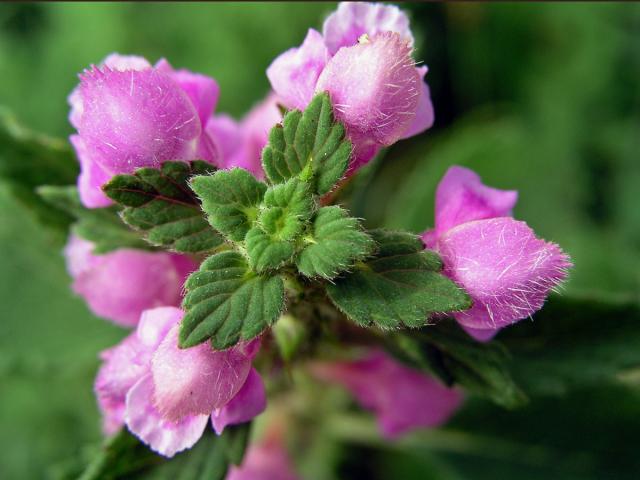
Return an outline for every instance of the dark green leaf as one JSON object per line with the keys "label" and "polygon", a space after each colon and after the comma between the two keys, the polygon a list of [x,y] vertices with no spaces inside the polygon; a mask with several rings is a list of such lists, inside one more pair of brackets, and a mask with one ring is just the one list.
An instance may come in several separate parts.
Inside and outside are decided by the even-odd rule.
{"label": "dark green leaf", "polygon": [[345,173],[348,165],[352,150],[352,144],[346,139],[344,126],[335,120],[331,103],[328,93],[323,93],[315,96],[303,113],[294,110],[286,114],[281,125],[275,126],[270,132],[268,145],[263,151],[263,166],[268,179],[273,183],[281,183],[290,178],[300,175],[306,179],[313,173],[316,193],[323,194],[329,192]]}
{"label": "dark green leaf", "polygon": [[[241,433],[227,430],[219,437],[207,430],[194,447],[168,459],[156,454],[124,428],[108,441],[78,480],[122,480],[126,479],[137,480],[224,480],[230,462],[241,457],[243,451]],[[229,450],[229,445],[234,445],[233,449]]]}
{"label": "dark green leaf", "polygon": [[415,327],[425,325],[428,321],[430,314],[462,310],[471,307],[471,301],[467,294],[450,280],[439,273],[442,267],[441,259],[433,252],[424,249],[422,241],[416,236],[408,233],[377,230],[370,233],[378,245],[379,251],[373,258],[364,263],[357,263],[353,271],[337,279],[334,284],[327,285],[327,291],[334,304],[357,324],[364,326],[375,325],[382,328]]}
{"label": "dark green leaf", "polygon": [[521,405],[526,401],[526,397],[512,379],[508,369],[510,358],[505,348],[497,342],[481,343],[474,340],[452,321],[442,321],[436,326],[424,327],[418,331],[404,332],[397,332],[388,337],[391,351],[416,368],[434,373],[448,384],[459,384],[469,391],[481,396],[486,397],[503,406],[514,407]]}
{"label": "dark green leaf", "polygon": [[61,239],[66,236],[66,231],[72,220],[68,215],[45,202],[34,190],[44,184],[55,185],[75,184],[79,169],[70,146],[66,140],[49,137],[32,131],[19,124],[15,117],[7,110],[0,108],[0,179],[9,186],[10,191],[19,202],[33,212],[40,223],[51,228],[53,232],[60,233]]}
{"label": "dark green leaf", "polygon": [[607,382],[614,382],[626,377],[637,378],[640,371],[640,308],[635,301],[617,302],[600,300],[593,298],[575,298],[560,296],[552,296],[542,309],[533,316],[533,321],[523,321],[502,331],[498,338],[512,351],[514,376],[533,394],[563,394],[573,389],[591,386],[599,386]]}
{"label": "dark green leaf", "polygon": [[362,259],[372,251],[375,245],[371,237],[361,230],[359,223],[355,218],[349,217],[347,211],[337,206],[328,206],[320,209],[317,213],[309,233],[303,239],[306,245],[296,260],[299,271],[308,277],[321,277],[330,279],[353,266],[354,262]]}
{"label": "dark green leaf", "polygon": [[226,427],[221,438],[221,442],[225,450],[229,462],[235,465],[240,465],[244,457],[250,437],[252,422],[246,422],[238,425],[231,425]]}
{"label": "dark green leaf", "polygon": [[222,243],[222,239],[211,227],[204,217],[198,200],[188,185],[188,181],[193,175],[211,173],[216,169],[203,161],[196,161],[189,164],[182,162],[165,162],[160,169],[150,168],[140,168],[132,175],[117,175],[102,188],[111,199],[125,207],[121,214],[124,221],[134,228],[145,232],[146,240],[153,245],[164,247],[178,252],[193,253],[214,249]]}
{"label": "dark green leaf", "polygon": [[188,292],[182,303],[186,313],[182,321],[180,333],[180,347],[189,347],[211,339],[214,349],[222,349],[232,346],[241,339],[246,340],[252,339],[277,320],[284,307],[284,287],[280,277],[263,277],[251,271],[244,257],[236,252],[227,251],[209,257],[202,264],[199,270],[191,275],[184,286]]}
{"label": "dark green leaf", "polygon": [[129,229],[119,218],[117,209],[113,207],[90,209],[84,207],[81,203],[75,186],[43,186],[37,189],[38,194],[48,203],[76,218],[76,222],[72,226],[72,232],[81,237],[94,243],[95,245],[93,252],[99,254],[122,248],[149,249],[148,244],[135,232]]}
{"label": "dark green leaf", "polygon": [[258,181],[248,171],[238,168],[229,170],[219,171],[212,175],[194,177],[191,181],[191,186],[201,200],[203,209],[208,216],[208,220],[213,227],[231,240],[241,242],[257,218],[260,204],[267,188],[265,184]]}

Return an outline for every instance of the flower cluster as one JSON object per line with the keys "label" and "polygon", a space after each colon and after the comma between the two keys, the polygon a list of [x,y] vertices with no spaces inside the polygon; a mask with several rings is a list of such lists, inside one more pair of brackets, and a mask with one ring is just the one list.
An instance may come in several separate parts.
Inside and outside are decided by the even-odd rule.
{"label": "flower cluster", "polygon": [[[264,293],[284,290],[264,276],[286,264],[304,246],[321,244],[314,255],[296,264],[305,281],[298,285],[287,270],[287,289],[294,285],[295,295],[314,281],[335,280],[373,255],[379,255],[377,266],[362,268],[362,276],[380,272],[381,286],[401,284],[394,275],[403,269],[388,267],[396,256],[421,275],[410,281],[440,282],[419,292],[452,292],[447,302],[429,299],[405,312],[362,304],[356,294],[368,295],[372,283],[331,294],[335,312],[368,327],[388,311],[400,316],[392,325],[380,321],[378,326],[424,326],[432,312],[437,320],[450,313],[472,337],[487,342],[501,329],[540,310],[548,294],[566,278],[570,258],[556,245],[537,238],[529,226],[510,217],[518,193],[486,187],[472,170],[452,166],[436,189],[435,227],[422,234],[422,241],[409,233],[382,235],[361,231],[358,222],[337,206],[318,208],[319,200],[344,175],[353,174],[385,147],[427,130],[435,120],[424,66],[416,66],[408,17],[396,7],[377,4],[343,2],[326,20],[321,33],[310,28],[301,46],[280,54],[266,70],[273,91],[240,121],[215,111],[219,95],[218,82],[204,75],[175,69],[164,59],[152,65],[145,58],[113,54],[80,75],[80,83],[70,96],[70,122],[78,130],[70,139],[82,168],[77,188],[84,207],[101,209],[114,203],[103,187],[121,174],[137,174],[142,166],[158,169],[167,163],[202,160],[233,177],[250,195],[239,200],[211,180],[188,183],[201,198],[189,193],[192,203],[176,201],[184,209],[210,209],[208,221],[218,231],[227,263],[203,262],[199,251],[166,252],[123,249],[96,256],[91,242],[72,235],[65,251],[74,291],[85,299],[93,313],[135,330],[116,346],[102,353],[95,389],[107,436],[125,426],[156,452],[169,457],[196,444],[210,421],[217,435],[228,425],[248,422],[266,409],[266,386],[252,363],[264,341],[266,356],[274,344],[264,338],[273,321],[268,319],[244,336],[226,333],[241,339],[229,348],[215,350],[199,330],[192,346],[181,343],[181,322],[192,299],[217,307],[230,293],[210,290],[204,281],[215,281],[229,289],[252,280],[264,290],[246,294],[215,317],[204,309],[194,331],[232,318],[233,328],[264,306],[273,309]],[[391,439],[418,427],[438,427],[450,418],[463,402],[462,389],[442,385],[440,381],[389,356],[376,345],[369,345],[363,356],[353,361],[310,360],[303,368],[316,379],[341,385],[352,393],[358,403],[376,415],[382,434]],[[325,190],[307,186],[316,164],[292,171],[289,154],[300,147],[290,148],[280,108],[305,110],[316,94],[328,94],[339,128],[330,131],[348,139],[349,159]],[[243,465],[232,469],[228,479],[296,478],[281,442],[267,441],[250,446]],[[275,148],[284,160],[274,171],[289,174],[278,184],[260,160],[264,146],[275,141],[269,134],[272,128],[284,138]],[[162,182],[182,194],[185,187],[163,178],[151,180],[142,196],[156,192]],[[254,261],[253,250],[263,258],[280,255],[273,263]],[[185,278],[200,267],[187,284],[190,301],[183,301]],[[128,208],[148,204],[127,190],[132,196]],[[217,203],[201,199],[210,186]],[[298,111],[288,121],[304,123],[304,116]],[[167,223],[176,223],[159,207]],[[339,255],[337,266],[326,260]],[[258,182],[267,176],[271,186]],[[377,249],[369,247],[382,237]]]}

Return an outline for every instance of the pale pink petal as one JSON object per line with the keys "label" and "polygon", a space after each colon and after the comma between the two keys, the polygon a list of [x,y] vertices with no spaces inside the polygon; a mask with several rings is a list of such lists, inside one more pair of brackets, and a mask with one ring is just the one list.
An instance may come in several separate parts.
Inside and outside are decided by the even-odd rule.
{"label": "pale pink petal", "polygon": [[264,384],[258,372],[252,368],[243,386],[239,391],[224,407],[214,410],[211,416],[212,426],[219,436],[224,430],[226,426],[244,423],[249,421],[264,411],[266,407],[266,393]]}
{"label": "pale pink petal", "polygon": [[492,188],[483,184],[479,175],[469,169],[458,166],[451,166],[438,185],[435,204],[435,225],[437,233],[441,235],[451,228],[469,221],[496,217],[509,216],[517,201],[518,191],[503,190]]}
{"label": "pale pink petal", "polygon": [[207,135],[214,143],[219,154],[218,161],[218,166],[225,169],[232,168],[231,160],[241,149],[243,145],[243,132],[239,123],[234,120],[231,116],[224,114],[212,116],[208,121],[205,130]]}
{"label": "pale pink petal", "polygon": [[208,415],[198,415],[188,416],[177,422],[169,421],[163,418],[153,405],[154,389],[151,375],[146,375],[137,382],[129,391],[126,398],[125,422],[130,431],[144,442],[148,444],[151,449],[164,456],[170,457],[183,450],[190,448],[201,438],[208,421]]}
{"label": "pale pink petal", "polygon": [[342,47],[348,47],[357,44],[359,38],[364,34],[371,36],[385,32],[397,32],[406,43],[413,46],[413,37],[409,25],[409,19],[398,7],[376,3],[354,2],[341,2],[338,7],[325,21],[323,27],[323,36],[330,53],[334,54]]}
{"label": "pale pink petal", "polygon": [[154,67],[158,70],[168,74],[187,94],[195,107],[197,111],[202,124],[205,125],[213,113],[218,100],[220,91],[218,83],[212,78],[201,74],[195,73],[185,69],[175,70],[166,59],[161,59]]}
{"label": "pale pink petal", "polygon": [[232,466],[225,480],[300,480],[294,469],[291,461],[283,446],[275,442],[270,442],[250,445],[247,451],[242,464],[240,467]]}
{"label": "pale pink petal", "polygon": [[479,329],[468,327],[464,325],[460,325],[471,337],[480,342],[487,342],[494,338],[500,330],[500,328],[494,329]]}
{"label": "pale pink petal", "polygon": [[96,266],[100,264],[99,256],[93,254],[94,244],[78,236],[71,234],[64,249],[64,253],[68,273],[74,278],[89,271]]}
{"label": "pale pink petal", "polygon": [[283,104],[290,109],[304,110],[313,97],[317,81],[329,58],[329,54],[321,34],[313,29],[309,29],[301,47],[293,48],[283,53],[274,60],[268,68],[266,73],[273,89]]}
{"label": "pale pink petal", "polygon": [[474,301],[471,309],[453,315],[463,325],[476,329],[496,329],[528,317],[541,308],[548,294],[565,279],[570,262],[568,256],[555,244],[536,238],[535,234],[526,224],[507,217],[501,217],[464,223],[448,231],[439,238],[438,249],[445,266],[444,273],[466,290]]}
{"label": "pale pink petal", "polygon": [[[127,70],[141,70],[152,67],[144,57],[129,55],[121,55],[117,53],[112,53],[103,60],[100,65],[109,67],[114,70],[124,71]],[[79,85],[71,93],[68,98],[68,102],[71,107],[69,118],[71,124],[78,130],[80,123],[83,111],[82,98]]]}
{"label": "pale pink petal", "polygon": [[429,376],[405,366],[382,351],[372,351],[362,359],[349,362],[317,363],[312,366],[312,371],[317,377],[326,381],[339,383],[353,395],[363,408],[369,409],[376,414],[381,431],[386,438],[394,438],[411,430],[421,427],[436,427],[446,422],[461,404],[462,396],[459,390],[448,388]]}
{"label": "pale pink petal", "polygon": [[242,120],[240,125],[243,133],[242,147],[230,158],[225,161],[225,168],[238,167],[248,170],[258,178],[263,178],[264,174],[261,163],[261,157],[262,151],[268,141],[268,136],[270,131],[274,126],[282,121],[282,115],[278,107],[278,100],[276,95],[272,91],[263,101],[254,106]]}
{"label": "pale pink petal", "polygon": [[70,135],[70,141],[75,150],[78,159],[80,164],[80,174],[77,181],[78,191],[80,199],[83,205],[88,208],[99,208],[108,206],[113,203],[104,193],[101,187],[110,180],[112,174],[106,171],[95,159],[91,158],[80,135]]}
{"label": "pale pink petal", "polygon": [[156,167],[167,160],[190,160],[194,158],[201,130],[201,125],[196,111],[187,94],[166,74],[154,69],[120,71],[104,66],[86,71],[82,74],[80,87],[83,109],[79,130],[88,150],[100,157],[103,167],[119,173],[131,173],[137,168],[147,166]]}
{"label": "pale pink petal", "polygon": [[[185,313],[180,308],[174,307],[158,307],[143,311],[140,317],[140,320],[137,326],[136,334],[140,342],[145,349],[152,353],[155,351],[170,330],[179,323]],[[150,368],[151,357],[149,355],[149,366]]]}
{"label": "pale pink petal", "polygon": [[329,91],[337,118],[345,124],[349,133],[359,133],[369,138],[382,146],[388,146],[400,139],[413,123],[421,93],[420,77],[411,58],[411,48],[397,33],[382,33],[354,46],[340,49],[329,62],[317,81],[316,92]]}
{"label": "pale pink petal", "polygon": [[214,409],[223,407],[235,396],[244,384],[251,368],[251,358],[246,355],[242,344],[223,351],[216,351],[207,343],[184,349],[178,347],[179,326],[177,325],[171,329],[154,354],[152,362],[152,371],[155,390],[155,405],[166,419],[179,420],[187,416],[197,414],[210,414]]}
{"label": "pale pink petal", "polygon": [[94,385],[94,389],[103,418],[103,429],[108,436],[114,433],[124,424],[125,397],[128,391],[140,378],[147,374],[149,368],[150,352],[145,352],[145,348],[140,342],[135,333],[132,333],[116,346],[108,350],[102,352],[101,357],[104,362],[98,372]]}
{"label": "pale pink petal", "polygon": [[74,279],[72,287],[75,293],[83,297],[93,312],[98,316],[103,317],[125,326],[135,326],[144,310],[160,306],[177,306],[181,300],[183,283],[188,272],[195,270],[196,266],[187,256],[177,260],[177,255],[160,252],[155,253],[138,250],[122,249],[102,255],[94,255],[88,251],[86,243],[71,240],[65,252],[70,272]]}
{"label": "pale pink petal", "polygon": [[403,133],[402,140],[419,134],[430,128],[434,124],[435,117],[429,86],[424,80],[427,70],[426,66],[416,68],[422,80],[421,87],[421,92],[416,112],[416,116],[406,132]]}

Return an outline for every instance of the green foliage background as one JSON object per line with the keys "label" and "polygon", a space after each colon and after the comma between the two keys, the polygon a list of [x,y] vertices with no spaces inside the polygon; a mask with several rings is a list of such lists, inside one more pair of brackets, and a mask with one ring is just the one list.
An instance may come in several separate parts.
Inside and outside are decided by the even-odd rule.
{"label": "green foliage background", "polygon": [[[640,290],[640,10],[639,4],[407,4],[417,38],[417,57],[430,66],[429,80],[436,110],[436,126],[426,134],[395,146],[359,180],[362,190],[351,200],[352,211],[369,225],[424,230],[432,221],[434,187],[446,168],[453,163],[474,167],[488,184],[521,191],[515,215],[525,220],[543,237],[560,243],[572,256],[576,265],[564,293],[596,301],[638,302]],[[640,370],[608,367],[624,356],[627,365],[640,349],[637,311],[620,310],[619,314],[572,318],[572,329],[590,331],[589,348],[576,348],[523,370],[525,379],[544,374],[561,362],[564,369],[580,373],[572,384],[540,389],[526,408],[510,411],[472,400],[445,430],[421,434],[381,451],[365,425],[352,425],[348,432],[357,447],[317,447],[337,459],[337,474],[323,472],[320,460],[308,468],[309,478],[558,479],[635,479],[640,471],[637,449],[640,445]],[[164,56],[175,65],[214,76],[221,84],[220,110],[239,116],[269,90],[264,70],[277,53],[300,43],[308,27],[318,28],[333,4],[295,3],[184,4],[179,3],[5,4],[0,9],[0,101],[33,129],[59,136],[69,135],[66,96],[77,82],[76,73],[113,51],[141,54],[153,61]],[[92,316],[80,300],[72,296],[57,243],[13,200],[6,186],[0,186],[0,452],[0,478],[52,478],[85,458],[84,446],[99,441],[98,416],[90,386],[97,366],[96,352],[116,342],[124,332]],[[594,385],[584,380],[596,370],[607,378]],[[622,317],[625,330],[610,335]]]}

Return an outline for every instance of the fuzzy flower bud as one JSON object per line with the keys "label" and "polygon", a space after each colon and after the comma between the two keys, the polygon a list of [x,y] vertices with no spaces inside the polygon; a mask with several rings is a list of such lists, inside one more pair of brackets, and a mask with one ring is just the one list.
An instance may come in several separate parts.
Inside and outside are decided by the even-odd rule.
{"label": "fuzzy flower bud", "polygon": [[135,326],[144,310],[159,306],[174,306],[180,303],[183,283],[188,274],[198,267],[188,256],[161,252],[148,252],[130,249],[122,249],[101,255],[92,254],[94,244],[72,234],[65,250],[68,271],[73,278],[72,290],[77,294],[84,298],[92,312],[98,316],[103,317],[123,326]]}
{"label": "fuzzy flower bud", "polygon": [[493,337],[499,329],[528,317],[541,308],[546,298],[552,290],[565,280],[570,263],[569,257],[555,244],[537,238],[532,229],[523,222],[517,221],[509,216],[517,200],[517,192],[499,190],[483,185],[478,175],[468,169],[454,166],[450,168],[438,186],[436,198],[435,228],[422,235],[426,246],[439,252],[444,263],[444,273],[461,286],[472,296],[473,304],[471,309],[453,314],[459,323],[477,340],[486,341]]}

